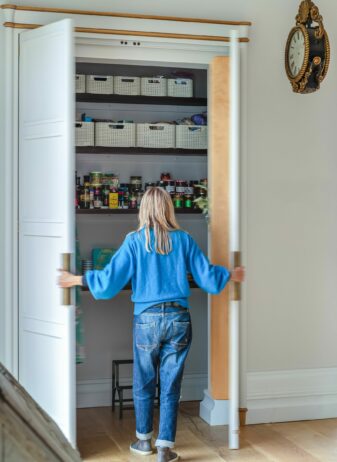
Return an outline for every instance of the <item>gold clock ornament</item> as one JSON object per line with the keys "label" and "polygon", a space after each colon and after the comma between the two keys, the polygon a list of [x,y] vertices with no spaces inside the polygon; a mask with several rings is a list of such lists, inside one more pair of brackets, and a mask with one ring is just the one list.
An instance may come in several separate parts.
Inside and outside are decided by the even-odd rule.
{"label": "gold clock ornament", "polygon": [[330,60],[330,47],[328,35],[323,24],[323,19],[319,12],[318,7],[310,0],[305,0],[300,3],[299,11],[296,17],[296,26],[290,31],[286,45],[285,60],[285,65],[287,76],[291,83],[294,92],[303,94],[312,93],[318,90],[328,71]]}

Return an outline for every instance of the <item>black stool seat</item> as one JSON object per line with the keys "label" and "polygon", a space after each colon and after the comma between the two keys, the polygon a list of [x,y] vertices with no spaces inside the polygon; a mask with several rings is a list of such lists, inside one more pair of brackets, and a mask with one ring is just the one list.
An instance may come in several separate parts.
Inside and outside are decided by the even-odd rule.
{"label": "black stool seat", "polygon": [[[119,418],[121,419],[123,416],[123,410],[133,409],[133,406],[124,407],[124,403],[133,403],[133,398],[123,398],[124,390],[132,390],[134,385],[121,385],[119,382],[119,367],[122,365],[129,365],[133,364],[133,360],[129,359],[127,360],[113,360],[112,363],[112,411],[116,410],[115,409],[116,397],[116,392],[118,396],[119,408]],[[158,372],[156,385],[157,395],[155,399],[159,407],[160,403],[160,391],[159,372]]]}

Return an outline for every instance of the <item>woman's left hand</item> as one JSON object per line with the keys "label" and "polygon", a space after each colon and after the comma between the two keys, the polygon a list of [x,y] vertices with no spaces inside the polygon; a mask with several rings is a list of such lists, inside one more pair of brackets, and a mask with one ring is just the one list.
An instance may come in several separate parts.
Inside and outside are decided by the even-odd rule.
{"label": "woman's left hand", "polygon": [[63,270],[58,270],[62,273],[61,274],[58,279],[58,283],[59,287],[64,288],[70,288],[74,286],[81,285],[82,285],[82,276],[77,276],[73,274]]}
{"label": "woman's left hand", "polygon": [[245,278],[245,267],[241,266],[237,266],[239,267],[235,267],[233,271],[231,273],[231,281],[236,283],[240,283],[244,282]]}

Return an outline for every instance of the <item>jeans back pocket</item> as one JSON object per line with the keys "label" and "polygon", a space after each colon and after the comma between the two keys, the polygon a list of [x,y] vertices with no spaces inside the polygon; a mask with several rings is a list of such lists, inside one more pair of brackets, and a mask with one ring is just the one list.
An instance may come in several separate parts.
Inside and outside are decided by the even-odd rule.
{"label": "jeans back pocket", "polygon": [[151,351],[155,349],[158,345],[157,337],[156,332],[155,325],[155,321],[147,323],[135,323],[135,343],[137,348],[146,351]]}
{"label": "jeans back pocket", "polygon": [[171,343],[177,350],[182,349],[186,347],[190,344],[191,340],[191,322],[190,320],[188,321],[173,321],[173,331],[172,336]]}

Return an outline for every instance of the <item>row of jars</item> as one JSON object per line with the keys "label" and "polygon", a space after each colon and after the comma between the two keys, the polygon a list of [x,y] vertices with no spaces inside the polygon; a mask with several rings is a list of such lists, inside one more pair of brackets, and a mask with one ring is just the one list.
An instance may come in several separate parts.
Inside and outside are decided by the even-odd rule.
{"label": "row of jars", "polygon": [[76,177],[76,199],[75,204],[77,208],[90,209],[98,208],[109,209],[134,209],[139,208],[144,191],[151,187],[156,186],[164,188],[171,196],[175,208],[196,208],[194,201],[197,197],[205,196],[207,194],[205,189],[201,188],[200,185],[207,187],[207,179],[189,181],[183,180],[174,180],[166,177],[170,174],[161,174],[161,181],[145,183],[143,188],[142,176],[130,176],[130,183],[119,183],[118,177],[106,174],[101,176],[96,175],[99,172],[92,172],[90,175],[84,176],[82,185],[80,177]]}

